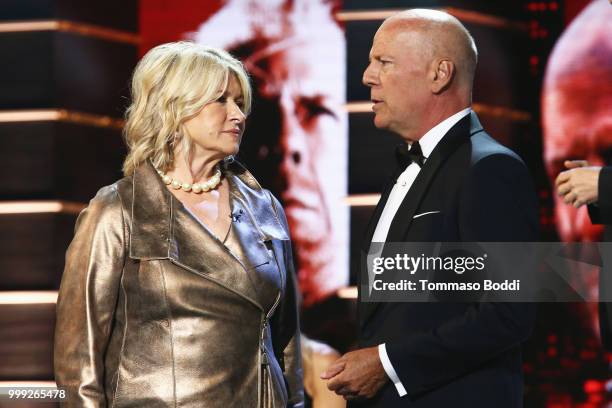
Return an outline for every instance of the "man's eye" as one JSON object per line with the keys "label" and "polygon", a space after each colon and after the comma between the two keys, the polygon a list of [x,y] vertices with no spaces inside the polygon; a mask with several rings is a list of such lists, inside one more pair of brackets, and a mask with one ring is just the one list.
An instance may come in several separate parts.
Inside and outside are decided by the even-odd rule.
{"label": "man's eye", "polygon": [[296,104],[296,114],[300,122],[304,126],[308,125],[311,121],[315,119],[321,115],[330,115],[335,118],[337,118],[333,111],[326,107],[323,103],[321,96],[317,96],[313,97],[304,97],[300,98]]}

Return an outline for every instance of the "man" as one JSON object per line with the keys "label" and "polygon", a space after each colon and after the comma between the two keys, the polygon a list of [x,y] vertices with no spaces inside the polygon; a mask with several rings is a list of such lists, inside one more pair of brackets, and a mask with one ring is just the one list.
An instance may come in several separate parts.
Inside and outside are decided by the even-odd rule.
{"label": "man", "polygon": [[[605,224],[604,238],[608,242],[612,241],[612,167],[590,166],[587,161],[574,160],[565,162],[566,171],[559,174],[556,180],[557,193],[564,203],[577,209],[588,203],[588,213],[593,224]],[[612,286],[612,276],[608,251],[604,250],[601,254],[604,264],[599,276],[599,299],[604,301],[598,302],[599,324],[599,333],[602,344],[606,350],[612,351],[612,303],[607,301],[610,297],[609,291]]]}
{"label": "man", "polygon": [[[596,242],[602,240],[602,223],[607,225],[603,235],[605,241],[612,241],[612,168],[602,166],[612,163],[612,80],[612,7],[606,0],[594,0],[570,24],[556,43],[547,64],[542,95],[544,158],[550,180],[556,184],[555,205],[556,226],[561,240],[571,242]],[[590,310],[582,320],[590,323],[588,328],[595,334],[598,330],[605,349],[612,350],[612,303],[587,303]],[[599,281],[585,282],[594,302],[599,291],[599,298],[610,298],[602,291],[612,287],[612,273],[602,273]],[[607,253],[601,253],[607,270],[611,262],[606,262]],[[597,314],[595,307],[599,307],[599,320]],[[584,158],[588,160],[572,160],[576,158]]]}
{"label": "man", "polygon": [[[526,167],[516,154],[500,145],[484,132],[476,116],[470,109],[472,85],[477,59],[477,51],[472,37],[458,20],[444,12],[416,9],[399,13],[385,20],[375,35],[370,53],[370,63],[363,75],[363,83],[370,87],[376,126],[396,132],[411,148],[399,149],[404,162],[412,160],[405,168],[400,167],[384,191],[372,218],[365,242],[365,251],[374,242],[437,242],[532,241],[537,239],[536,199]],[[500,304],[402,303],[361,303],[360,305],[361,349],[345,354],[322,375],[328,381],[328,387],[349,400],[352,406],[383,407],[518,407],[522,405],[522,378],[520,345],[530,334],[535,319],[532,305],[513,303]]]}
{"label": "man", "polygon": [[[583,158],[593,166],[601,166],[611,162],[612,140],[612,80],[612,26],[610,22],[612,18],[612,7],[606,0],[597,0],[590,3],[572,22],[560,37],[551,53],[545,73],[542,96],[542,115],[544,154],[545,165],[551,182],[564,170],[564,163],[569,160]],[[602,226],[594,226],[589,220],[587,209],[565,205],[560,196],[555,196],[555,218],[560,238],[564,241],[581,241],[592,242],[601,240]]]}
{"label": "man", "polygon": [[192,38],[201,43],[226,49],[242,60],[253,79],[255,91],[253,112],[249,117],[239,159],[244,161],[262,184],[279,196],[285,208],[296,253],[296,262],[304,306],[308,307],[333,294],[348,283],[349,212],[344,202],[347,192],[347,166],[348,134],[344,87],[346,71],[344,34],[332,15],[332,2],[320,0],[285,0],[270,2],[251,0],[228,0],[221,9],[201,25]]}
{"label": "man", "polygon": [[567,170],[560,173],[555,180],[558,195],[565,204],[578,208],[586,204],[588,205],[588,210],[591,221],[595,224],[612,224],[612,167],[590,166],[587,161],[579,160],[569,160],[564,163]]}

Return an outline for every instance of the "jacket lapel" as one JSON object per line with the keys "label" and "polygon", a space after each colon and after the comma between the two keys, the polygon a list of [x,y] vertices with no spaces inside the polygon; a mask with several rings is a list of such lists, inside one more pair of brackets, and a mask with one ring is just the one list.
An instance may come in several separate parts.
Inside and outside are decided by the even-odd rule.
{"label": "jacket lapel", "polygon": [[399,167],[394,170],[392,177],[391,177],[386,183],[382,191],[381,196],[370,219],[368,223],[362,244],[362,249],[367,253],[369,250],[374,233],[379,220],[383,210],[389,197],[391,191],[395,183],[397,178],[401,173]]}
{"label": "jacket lapel", "polygon": [[[470,136],[483,130],[477,116],[474,112],[470,112],[449,130],[429,156],[395,215],[390,227],[386,242],[402,242],[412,222],[415,213],[423,199],[435,175],[446,160],[460,145],[468,140]],[[365,261],[365,256],[371,243],[372,236],[394,183],[390,181],[384,195],[379,202],[369,225],[364,246],[365,250],[362,254],[363,259],[361,273],[367,273]],[[360,302],[359,310],[361,326],[363,327],[367,321],[374,313],[381,304],[377,302]],[[400,175],[395,173],[394,179]],[[363,290],[359,285],[359,291]]]}
{"label": "jacket lapel", "polygon": [[429,188],[435,175],[442,166],[448,157],[463,143],[469,140],[469,137],[473,134],[483,130],[475,113],[471,112],[451,128],[434,149],[421,169],[394,217],[387,238],[387,242],[402,242],[412,223],[414,214],[419,207]]}
{"label": "jacket lapel", "polygon": [[[147,163],[136,169],[133,180],[132,222],[130,245],[130,258],[143,260],[166,259],[192,272],[211,280],[241,296],[263,310],[267,309],[271,292],[278,293],[278,271],[275,279],[264,279],[268,285],[257,282],[252,278],[260,272],[257,268],[262,265],[269,265],[268,269],[277,271],[272,252],[268,251],[265,242],[271,238],[287,239],[286,234],[280,225],[267,225],[259,227],[259,223],[265,224],[275,221],[266,213],[260,217],[258,212],[250,209],[239,200],[231,199],[233,214],[241,210],[246,215],[247,211],[251,211],[248,218],[243,217],[232,225],[233,231],[239,242],[240,253],[236,254],[231,252],[202,225],[168,190],[156,173],[151,164]],[[226,174],[231,185],[238,183],[244,184],[237,175],[228,170]],[[259,204],[258,210],[266,208],[265,201]],[[263,191],[255,191],[253,195],[265,194]],[[271,275],[272,271],[265,270],[265,276]],[[260,201],[258,196],[250,201]],[[248,190],[246,184],[243,189]]]}
{"label": "jacket lapel", "polygon": [[362,290],[364,290],[364,279],[370,280],[367,274],[367,255],[371,249],[372,239],[377,225],[390,194],[398,176],[401,174],[401,170],[398,166],[394,171],[391,177],[384,186],[381,196],[369,221],[362,244],[360,264],[361,282],[358,286],[358,296],[359,302],[358,307],[359,321],[364,323],[367,317],[372,315],[380,304],[379,302],[363,302]]}
{"label": "jacket lapel", "polygon": [[284,268],[280,268],[276,261],[277,256],[282,259],[282,254],[275,254],[271,240],[289,240],[288,232],[284,228],[274,212],[269,194],[257,184],[253,187],[252,183],[257,183],[251,175],[238,164],[234,163],[226,169],[226,174],[230,182],[230,193],[232,197],[232,212],[234,216],[232,226],[232,235],[237,253],[236,257],[243,261],[249,282],[252,286],[256,297],[264,310],[269,310],[274,303],[279,292],[283,290],[285,281]]}

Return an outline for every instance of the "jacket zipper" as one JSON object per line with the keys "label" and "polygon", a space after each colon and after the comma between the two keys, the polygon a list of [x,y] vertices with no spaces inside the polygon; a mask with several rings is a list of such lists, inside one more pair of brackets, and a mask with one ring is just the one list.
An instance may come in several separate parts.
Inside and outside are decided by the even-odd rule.
{"label": "jacket zipper", "polygon": [[[265,382],[265,375],[268,371],[268,381],[271,381],[271,375],[269,367],[269,358],[265,346],[265,341],[264,343],[266,329],[269,323],[269,319],[274,312],[280,302],[280,299],[282,291],[279,291],[273,305],[266,315],[263,318],[260,336],[261,367],[261,380],[260,387],[261,393],[260,398],[259,405],[263,407],[264,400],[263,399],[263,395],[266,391],[267,384]],[[269,399],[272,396],[268,396]]]}

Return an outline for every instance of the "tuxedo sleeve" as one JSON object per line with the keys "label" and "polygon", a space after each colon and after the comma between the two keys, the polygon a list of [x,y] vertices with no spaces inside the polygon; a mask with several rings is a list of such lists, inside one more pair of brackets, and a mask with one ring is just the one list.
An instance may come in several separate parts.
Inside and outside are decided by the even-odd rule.
{"label": "tuxedo sleeve", "polygon": [[[535,318],[535,304],[517,303],[478,303],[469,306],[464,313],[429,331],[412,334],[396,342],[387,342],[386,347],[389,358],[408,394],[414,397],[468,373],[526,340],[531,333]],[[534,241],[538,239],[537,214],[537,202],[531,179],[525,166],[519,158],[505,154],[497,154],[486,157],[473,165],[460,194],[458,213],[461,240],[465,242],[503,242]]]}
{"label": "tuxedo sleeve", "polygon": [[592,204],[588,206],[589,215],[592,223],[595,224],[603,224],[612,225],[612,166],[608,166],[601,169],[598,179],[598,200],[596,204]]}
{"label": "tuxedo sleeve", "polygon": [[[599,174],[598,183],[598,200],[596,204],[592,204],[588,206],[588,211],[592,224],[606,224],[606,229],[604,233],[604,240],[609,241],[612,234],[612,167],[608,166],[602,168]],[[612,351],[612,302],[598,302],[600,335],[602,344],[607,351]],[[605,252],[601,254],[603,261],[603,266],[600,272],[599,281],[599,299],[608,299],[610,296],[609,292],[612,287],[612,268],[609,258]]]}

